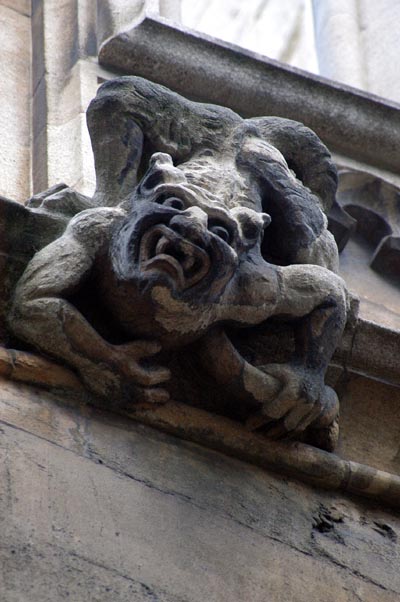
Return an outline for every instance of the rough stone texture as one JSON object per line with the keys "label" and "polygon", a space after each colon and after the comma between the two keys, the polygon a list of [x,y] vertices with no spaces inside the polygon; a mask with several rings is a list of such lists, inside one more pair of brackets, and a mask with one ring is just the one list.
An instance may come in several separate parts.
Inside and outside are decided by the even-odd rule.
{"label": "rough stone texture", "polygon": [[[174,401],[159,405],[137,405],[130,411],[120,411],[121,415],[170,434],[243,460],[265,469],[273,471],[283,477],[293,477],[302,482],[321,489],[361,496],[395,509],[400,507],[400,478],[388,470],[398,471],[398,466],[390,465],[386,471],[351,460],[353,447],[357,450],[360,437],[362,445],[369,437],[365,431],[356,431],[355,440],[352,433],[351,422],[354,418],[350,412],[341,441],[345,441],[344,449],[349,455],[348,459],[331,454],[300,442],[286,441],[272,441],[261,434],[251,432],[232,420]],[[63,394],[65,400],[86,401],[84,389],[76,375],[66,368],[32,354],[0,347],[0,373],[4,378],[22,383],[53,390]],[[385,403],[379,388],[369,405],[365,420],[378,420],[385,429],[387,445],[383,453],[377,454],[371,444],[372,456],[367,455],[364,460],[387,469],[387,451],[397,447],[397,428],[395,422],[386,420],[393,408]],[[18,401],[2,409],[2,419],[7,422],[19,410]],[[338,387],[342,396],[348,391],[351,380],[348,375],[343,375]],[[25,407],[22,422],[30,424],[36,415],[36,409]],[[387,410],[381,421],[377,402],[378,397]],[[396,397],[397,391],[392,387],[388,392]]]}
{"label": "rough stone texture", "polygon": [[30,77],[30,63],[31,57],[30,48],[31,32],[30,19],[24,11],[24,3],[17,4],[16,9],[21,9],[21,12],[12,9],[9,2],[0,2],[0,30],[2,45],[0,60],[0,67],[2,75],[0,85],[1,110],[0,115],[0,129],[2,133],[0,145],[0,155],[2,176],[0,186],[0,194],[19,200],[24,200],[30,193],[30,100],[31,96]]}
{"label": "rough stone texture", "polygon": [[[396,474],[400,474],[400,443],[398,435],[400,427],[400,417],[398,409],[400,401],[400,388],[391,386],[351,372],[347,378],[343,378],[338,388],[341,402],[341,422],[342,426],[340,442],[337,451],[340,456],[351,460],[368,464]],[[379,354],[379,345],[369,350],[370,355]]]}
{"label": "rough stone texture", "polygon": [[64,599],[96,601],[159,601],[213,602],[273,599],[277,602],[320,602],[322,591],[324,602],[395,602],[400,594],[398,543],[400,520],[381,508],[352,501],[341,496],[318,492],[291,481],[117,417],[72,405],[38,390],[2,382],[1,411],[1,509],[2,527],[0,575],[4,602],[53,602]]}
{"label": "rough stone texture", "polygon": [[390,382],[394,382],[398,384],[399,380],[398,348],[399,344],[399,329],[379,325],[363,320],[357,329],[353,341],[352,366],[355,370],[359,369],[377,378],[381,378]]}
{"label": "rough stone texture", "polygon": [[399,154],[392,150],[398,148],[400,136],[400,110],[399,105],[301,71],[265,58],[259,55],[213,39],[152,17],[146,17],[131,30],[108,40],[100,49],[99,60],[103,66],[128,74],[140,75],[169,87],[196,100],[211,102],[229,107],[246,117],[260,115],[276,115],[298,120],[311,127],[332,150],[351,158],[396,172],[400,169]]}

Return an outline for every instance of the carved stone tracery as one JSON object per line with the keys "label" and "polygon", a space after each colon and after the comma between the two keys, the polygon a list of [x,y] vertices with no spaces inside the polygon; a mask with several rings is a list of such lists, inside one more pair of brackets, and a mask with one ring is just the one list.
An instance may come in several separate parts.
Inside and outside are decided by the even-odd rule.
{"label": "carved stone tracery", "polygon": [[337,437],[338,400],[334,391],[324,383],[325,372],[341,336],[346,320],[347,294],[343,281],[336,274],[339,256],[325,216],[335,198],[337,173],[326,149],[314,133],[297,122],[271,117],[244,120],[228,109],[191,102],[158,85],[131,76],[103,84],[88,111],[88,123],[95,156],[97,187],[93,200],[63,188],[32,200],[23,219],[44,220],[55,228],[37,236],[36,249],[16,287],[8,317],[10,333],[20,341],[75,368],[93,396],[92,402],[111,408],[124,409],[141,402],[162,403],[170,397],[246,422],[248,427],[278,438],[291,435],[332,450]]}

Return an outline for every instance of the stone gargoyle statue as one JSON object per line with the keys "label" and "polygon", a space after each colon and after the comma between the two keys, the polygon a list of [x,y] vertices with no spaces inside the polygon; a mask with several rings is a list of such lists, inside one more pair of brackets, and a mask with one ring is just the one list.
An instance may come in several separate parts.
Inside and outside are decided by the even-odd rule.
{"label": "stone gargoyle statue", "polygon": [[75,370],[99,404],[122,411],[137,403],[163,403],[170,397],[234,418],[271,437],[295,437],[332,450],[337,436],[338,399],[334,391],[324,383],[326,369],[342,335],[346,320],[347,295],[344,283],[336,273],[339,258],[335,242],[327,227],[326,212],[334,201],[337,181],[336,171],[327,149],[313,132],[295,121],[272,117],[245,119],[223,107],[191,102],[161,86],[136,77],[122,77],[102,85],[86,114],[95,158],[97,188],[93,198],[87,198],[62,185],[34,197],[23,210],[25,221],[36,220],[34,240],[11,294],[6,324],[11,337],[24,347],[55,358]]}

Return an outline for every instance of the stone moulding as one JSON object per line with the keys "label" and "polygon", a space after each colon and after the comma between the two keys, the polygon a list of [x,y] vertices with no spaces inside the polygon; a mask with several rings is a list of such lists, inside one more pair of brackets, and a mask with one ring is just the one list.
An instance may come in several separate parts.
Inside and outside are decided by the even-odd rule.
{"label": "stone moulding", "polygon": [[246,117],[270,114],[298,120],[314,130],[333,152],[397,173],[400,173],[400,104],[300,70],[262,56],[258,54],[197,32],[161,18],[149,15],[142,18],[132,29],[114,36],[105,42],[99,51],[99,61],[101,65],[118,73],[139,75],[167,86],[198,101],[210,102],[227,106]]}
{"label": "stone moulding", "polygon": [[[338,456],[300,442],[286,442],[268,441],[263,437],[242,428],[233,421],[178,402],[169,402],[163,405],[138,404],[133,411],[122,414],[136,421],[161,430],[173,435],[211,448],[269,470],[294,478],[318,488],[347,493],[365,497],[392,508],[400,509],[400,477],[353,461],[343,459]],[[72,371],[35,355],[0,347],[0,377],[56,391],[67,404],[69,399],[78,399],[85,394],[82,384]]]}

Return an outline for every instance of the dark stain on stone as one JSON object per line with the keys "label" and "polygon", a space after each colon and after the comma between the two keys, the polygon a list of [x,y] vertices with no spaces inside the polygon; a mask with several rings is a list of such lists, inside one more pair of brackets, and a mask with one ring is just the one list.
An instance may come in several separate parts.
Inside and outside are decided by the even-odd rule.
{"label": "dark stain on stone", "polygon": [[372,527],[374,531],[375,531],[384,537],[387,538],[393,542],[396,543],[398,538],[397,534],[393,528],[389,525],[383,521],[374,521],[374,526]]}
{"label": "dark stain on stone", "polygon": [[342,515],[334,508],[329,509],[322,505],[320,505],[317,515],[313,517],[313,530],[317,531],[320,533],[329,533],[335,530],[335,524],[342,523],[344,519]]}

